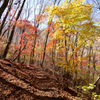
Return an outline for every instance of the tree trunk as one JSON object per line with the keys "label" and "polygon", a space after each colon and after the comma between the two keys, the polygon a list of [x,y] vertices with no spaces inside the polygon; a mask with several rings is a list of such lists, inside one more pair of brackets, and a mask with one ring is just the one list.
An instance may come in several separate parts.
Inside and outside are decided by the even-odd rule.
{"label": "tree trunk", "polygon": [[[81,55],[81,59],[83,57],[84,49],[85,49],[85,45],[84,44],[82,50]],[[81,72],[83,70],[82,65],[82,59],[81,61],[80,66]]]}
{"label": "tree trunk", "polygon": [[53,39],[53,44],[52,53],[52,57],[53,69],[53,76],[55,76],[55,41]]}
{"label": "tree trunk", "polygon": [[9,0],[4,0],[3,4],[0,8],[0,20],[1,18],[1,17],[8,4],[9,2]]}
{"label": "tree trunk", "polygon": [[[78,35],[78,31],[76,34],[75,45],[76,49],[77,47]],[[75,73],[75,82],[77,86],[77,70],[75,69],[76,70]],[[75,57],[77,58],[77,50],[75,53]],[[77,63],[76,61],[75,68],[76,68],[78,64]],[[77,88],[76,87],[76,89],[77,89]]]}
{"label": "tree trunk", "polygon": [[95,55],[96,56],[95,52],[93,55],[93,71],[94,69],[93,74],[93,82],[95,79],[95,74],[96,68],[96,64],[95,57],[96,59]]}
{"label": "tree trunk", "polygon": [[12,5],[13,1],[12,1],[9,6],[8,9],[8,10],[4,18],[0,27],[0,36],[2,33],[3,27],[5,22],[10,10],[11,10]]}
{"label": "tree trunk", "polygon": [[[34,45],[31,47],[33,47],[31,51],[30,58],[30,64],[34,64],[35,62],[34,58],[35,54],[35,49],[37,37],[35,37],[34,41]],[[36,27],[37,29],[39,27],[39,24],[37,24]],[[37,30],[35,32],[36,36],[37,34]]]}
{"label": "tree trunk", "polygon": [[90,44],[89,52],[89,56],[88,69],[88,84],[90,81],[90,67],[91,61],[91,57],[92,45]]}
{"label": "tree trunk", "polygon": [[[34,42],[34,44],[31,52],[30,59],[30,64],[34,64],[35,63],[34,58],[35,53],[35,49],[37,37],[35,37]],[[37,33],[36,31],[35,35]]]}
{"label": "tree trunk", "polygon": [[49,34],[49,29],[48,32],[46,36],[45,46],[44,47],[43,58],[41,63],[41,67],[43,67],[44,60],[46,51],[46,47]]}
{"label": "tree trunk", "polygon": [[6,58],[10,45],[11,44],[14,33],[15,28],[18,18],[19,18],[23,8],[26,0],[24,0],[22,5],[20,9],[16,18],[16,20],[13,27],[10,35],[9,40],[6,47],[2,56],[2,58]]}

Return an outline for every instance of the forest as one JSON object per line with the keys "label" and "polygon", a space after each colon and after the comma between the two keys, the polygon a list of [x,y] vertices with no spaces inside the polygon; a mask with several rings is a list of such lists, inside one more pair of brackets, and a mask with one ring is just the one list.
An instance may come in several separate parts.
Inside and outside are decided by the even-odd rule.
{"label": "forest", "polygon": [[100,0],[0,0],[0,100],[100,100]]}

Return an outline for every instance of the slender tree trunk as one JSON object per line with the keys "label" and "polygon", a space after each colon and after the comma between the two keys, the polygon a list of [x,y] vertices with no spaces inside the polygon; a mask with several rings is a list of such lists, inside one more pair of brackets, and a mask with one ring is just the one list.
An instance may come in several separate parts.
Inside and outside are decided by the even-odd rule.
{"label": "slender tree trunk", "polygon": [[90,69],[91,59],[91,55],[92,45],[90,44],[89,52],[89,56],[88,69],[88,84],[90,81]]}
{"label": "slender tree trunk", "polygon": [[[66,39],[66,34],[65,36],[65,42],[64,40],[65,44],[65,57],[66,65],[68,66],[69,65],[68,60],[68,52],[69,48],[68,43]],[[69,74],[70,73],[67,67],[67,71],[68,72],[64,71],[63,80],[67,86],[68,89],[69,83],[68,85],[68,80],[67,80],[69,76],[64,74],[67,74],[65,73]],[[69,39],[70,41],[70,38]]]}
{"label": "slender tree trunk", "polygon": [[52,57],[53,69],[53,76],[55,76],[55,41],[53,39],[53,44],[52,53]]}
{"label": "slender tree trunk", "polygon": [[96,67],[96,63],[95,58],[96,54],[94,52],[93,57],[93,71],[94,69],[93,74],[93,82],[95,79],[95,75]]}
{"label": "slender tree trunk", "polygon": [[[83,55],[85,46],[84,44],[82,50],[81,54],[81,58],[83,57]],[[80,66],[81,72],[83,68],[82,67],[82,61],[82,59],[81,61]]]}
{"label": "slender tree trunk", "polygon": [[[35,62],[34,58],[35,54],[35,49],[37,37],[35,37],[34,42],[34,44],[31,52],[30,59],[30,64],[34,64]],[[35,35],[37,33],[36,31]]]}
{"label": "slender tree trunk", "polygon": [[[13,17],[12,18],[9,23],[8,28],[3,32],[2,36],[4,36],[5,33],[7,32],[7,39],[9,39],[9,33],[10,33],[11,22],[12,23]],[[20,3],[18,4],[18,7],[16,9],[15,13],[14,14],[13,16],[15,16],[20,5]],[[8,32],[7,32],[8,31]]]}
{"label": "slender tree trunk", "polygon": [[17,59],[19,59],[19,57],[22,52],[26,47],[27,44],[25,44],[22,50],[19,51],[19,54],[12,60],[15,61]]}
{"label": "slender tree trunk", "polygon": [[[75,74],[75,81],[76,85],[75,83],[76,86],[78,82],[77,81],[77,72],[76,68],[77,70],[77,65],[78,65],[76,61],[75,67],[75,71],[76,69]],[[78,35],[78,31],[76,34],[75,45],[76,49],[77,47]],[[75,53],[75,58],[78,58],[77,54],[77,50]]]}
{"label": "slender tree trunk", "polygon": [[[35,37],[34,42],[34,46],[33,44],[30,56],[30,64],[34,64],[35,62],[34,58],[35,54],[35,49],[37,37]],[[36,28],[40,27],[39,26],[39,24],[37,24]],[[37,29],[35,32],[36,36],[37,34]]]}
{"label": "slender tree trunk", "polygon": [[67,45],[66,35],[65,38],[65,59],[67,64],[68,62],[68,56],[67,58],[68,54]]}
{"label": "slender tree trunk", "polygon": [[[60,53],[58,51],[57,53],[57,61],[58,63],[60,59],[59,56],[60,58]],[[60,42],[60,40],[58,40],[58,45]],[[60,46],[59,44],[58,47]],[[59,49],[60,51],[60,48]]]}
{"label": "slender tree trunk", "polygon": [[1,17],[8,4],[9,2],[9,0],[4,0],[3,4],[0,8],[0,20],[1,18]]}
{"label": "slender tree trunk", "polygon": [[3,28],[5,22],[10,10],[11,10],[12,4],[14,2],[11,2],[8,8],[8,10],[4,18],[0,27],[0,35],[1,35]]}
{"label": "slender tree trunk", "polygon": [[13,27],[12,28],[11,34],[10,35],[9,40],[6,47],[2,56],[2,58],[6,58],[9,48],[13,38],[15,28],[18,18],[19,18],[23,8],[26,0],[24,0],[22,5],[20,9],[16,18],[16,20]]}
{"label": "slender tree trunk", "polygon": [[46,36],[45,46],[44,47],[43,58],[41,63],[41,67],[43,67],[44,60],[46,52],[46,47],[49,34],[49,29],[48,32]]}
{"label": "slender tree trunk", "polygon": [[[19,62],[20,62],[20,58],[22,45],[23,34],[25,31],[25,29],[23,29],[22,32],[21,40],[19,44],[20,44],[19,52],[18,56],[19,55],[17,59],[18,61]],[[26,47],[26,46],[25,45],[25,47]]]}

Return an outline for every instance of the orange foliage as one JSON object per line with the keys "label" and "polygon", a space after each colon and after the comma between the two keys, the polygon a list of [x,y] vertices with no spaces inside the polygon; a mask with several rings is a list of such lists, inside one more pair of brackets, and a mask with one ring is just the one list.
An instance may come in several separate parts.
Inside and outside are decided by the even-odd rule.
{"label": "orange foliage", "polygon": [[23,28],[27,29],[27,32],[32,33],[38,30],[37,29],[37,28],[33,26],[30,22],[31,21],[25,20],[20,19],[19,21],[18,19],[16,26],[19,28]]}
{"label": "orange foliage", "polygon": [[49,36],[52,36],[54,34],[51,32],[50,31]]}
{"label": "orange foliage", "polygon": [[53,43],[53,40],[49,41],[46,48],[48,49],[48,48],[52,47]]}
{"label": "orange foliage", "polygon": [[46,14],[41,14],[43,15],[37,15],[35,16],[36,20],[36,22],[40,23],[45,21],[46,20],[45,17],[46,19]]}
{"label": "orange foliage", "polygon": [[30,37],[28,38],[35,36],[33,37],[38,37],[38,35],[36,34],[28,34],[25,36]]}

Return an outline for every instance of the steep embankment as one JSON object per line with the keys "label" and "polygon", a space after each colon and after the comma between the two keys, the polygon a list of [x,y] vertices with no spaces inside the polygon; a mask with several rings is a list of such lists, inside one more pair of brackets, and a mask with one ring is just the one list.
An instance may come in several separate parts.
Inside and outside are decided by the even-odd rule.
{"label": "steep embankment", "polygon": [[62,84],[60,81],[55,78],[47,71],[45,73],[41,67],[37,66],[21,64],[15,64],[15,63],[8,60],[6,60],[0,59],[0,100],[6,99],[7,100],[25,100],[82,100],[78,98],[74,96],[73,96],[68,92],[70,91],[65,91],[61,90]]}

